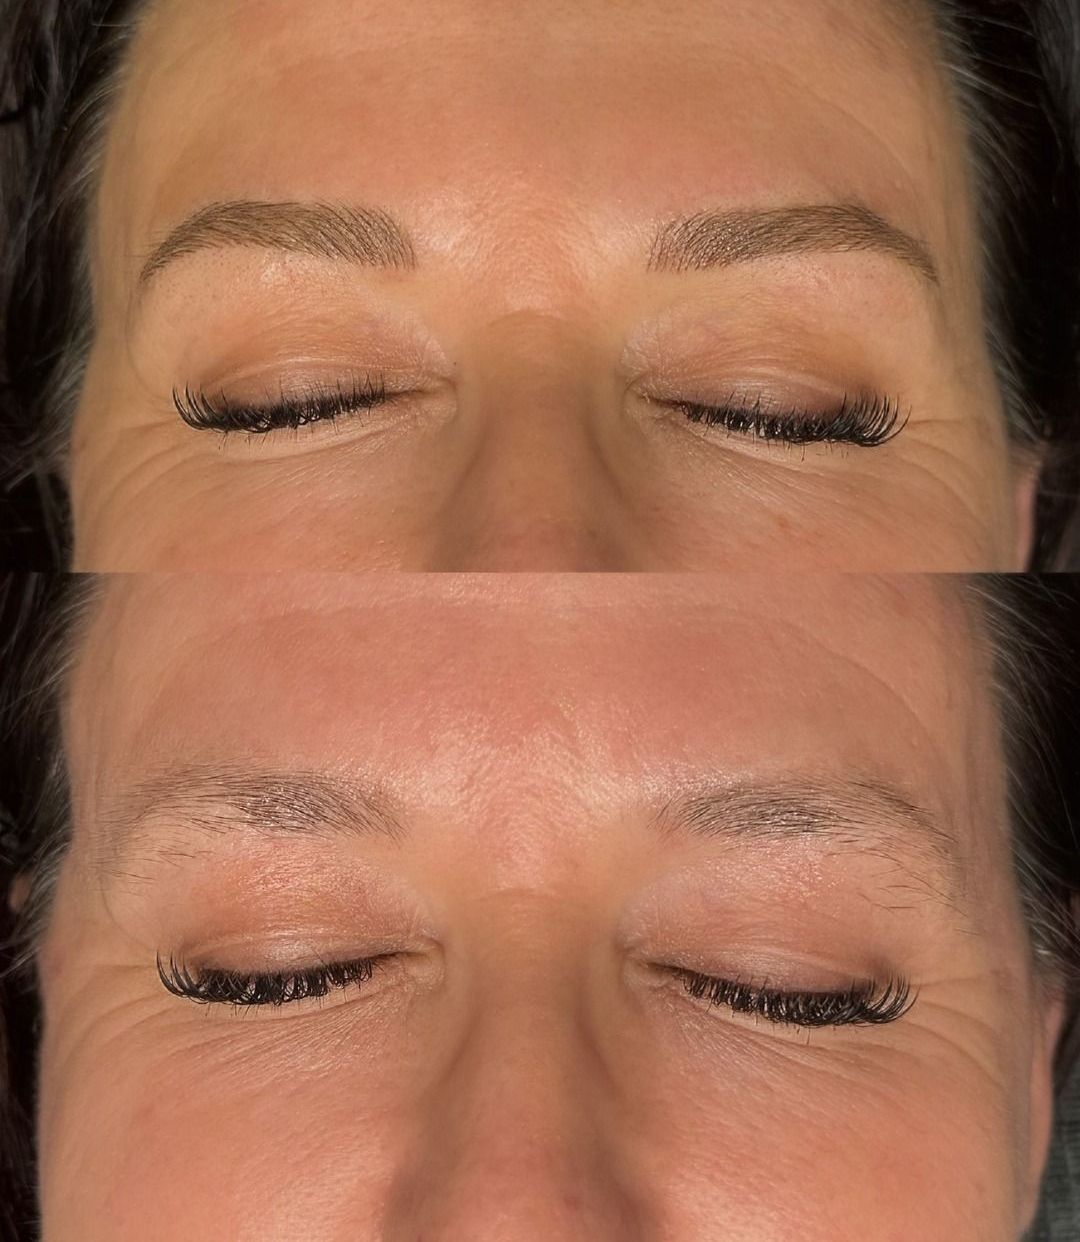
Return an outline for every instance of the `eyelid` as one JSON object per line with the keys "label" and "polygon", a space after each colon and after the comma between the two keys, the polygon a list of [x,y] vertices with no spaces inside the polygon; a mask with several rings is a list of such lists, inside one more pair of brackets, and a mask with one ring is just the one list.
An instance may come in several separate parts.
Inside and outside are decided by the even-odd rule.
{"label": "eyelid", "polygon": [[862,448],[882,447],[901,434],[911,415],[901,415],[900,402],[891,397],[872,393],[848,394],[828,407],[815,409],[793,405],[784,405],[761,394],[736,394],[715,404],[676,398],[645,397],[650,403],[680,414],[693,424],[720,429],[749,439],[803,446],[818,444],[845,444]]}
{"label": "eyelid", "polygon": [[347,383],[339,381],[329,384],[310,382],[287,392],[283,386],[278,396],[259,400],[235,400],[223,391],[213,395],[206,389],[176,389],[173,393],[173,406],[187,426],[196,431],[212,431],[222,435],[241,433],[251,436],[267,435],[279,430],[293,430],[358,414],[390,403],[409,393],[390,390],[385,375],[371,374]]}
{"label": "eyelid", "polygon": [[335,992],[345,992],[356,985],[362,990],[372,979],[376,970],[396,954],[385,954],[339,962],[330,961],[273,971],[242,971],[213,967],[191,967],[171,956],[166,963],[159,953],[156,960],[158,977],[165,990],[174,996],[195,1004],[228,1006],[235,1009],[269,1007],[278,1008],[328,996]]}
{"label": "eyelid", "polygon": [[661,968],[680,981],[690,997],[715,1007],[724,1006],[737,1014],[759,1017],[775,1025],[806,1029],[883,1025],[898,1021],[909,1013],[917,998],[909,982],[903,976],[892,976],[882,983],[872,980],[855,981],[845,988],[829,989],[800,989],[774,986],[764,979],[760,984],[744,979],[713,976],[681,967],[666,966]]}

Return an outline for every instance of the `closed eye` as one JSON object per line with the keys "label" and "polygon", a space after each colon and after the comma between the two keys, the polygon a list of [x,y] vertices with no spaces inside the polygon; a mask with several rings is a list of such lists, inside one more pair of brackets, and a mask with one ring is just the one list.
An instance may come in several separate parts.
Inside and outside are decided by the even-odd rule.
{"label": "closed eye", "polygon": [[227,1005],[236,1008],[267,1006],[279,1007],[310,999],[323,998],[336,991],[343,992],[353,987],[360,989],[372,979],[375,969],[384,961],[384,957],[364,958],[342,963],[327,963],[285,972],[250,973],[219,969],[191,969],[171,959],[166,963],[159,957],[157,961],[158,976],[164,988],[173,995],[202,1005]]}
{"label": "closed eye", "polygon": [[317,423],[332,423],[388,403],[403,394],[388,392],[384,378],[371,377],[353,384],[328,387],[313,386],[286,394],[269,401],[252,403],[232,400],[225,393],[213,394],[200,390],[175,390],[173,396],[174,406],[185,424],[196,431],[213,431],[221,434],[244,433],[251,435],[264,435],[280,430],[296,430]]}
{"label": "closed eye", "polygon": [[717,1007],[723,1006],[738,1014],[759,1017],[777,1025],[806,1028],[883,1025],[897,1021],[908,1013],[916,1001],[909,982],[901,978],[891,979],[883,984],[867,981],[853,983],[849,988],[833,991],[782,990],[748,982],[714,977],[680,968],[670,968],[692,998]]}
{"label": "closed eye", "polygon": [[899,403],[891,398],[879,395],[864,394],[853,396],[847,395],[840,404],[821,412],[780,406],[759,395],[751,400],[736,396],[718,405],[712,405],[680,400],[665,400],[656,403],[681,414],[692,423],[768,442],[780,442],[798,446],[821,444],[846,444],[861,448],[876,448],[888,443],[903,431],[909,418],[902,416]]}

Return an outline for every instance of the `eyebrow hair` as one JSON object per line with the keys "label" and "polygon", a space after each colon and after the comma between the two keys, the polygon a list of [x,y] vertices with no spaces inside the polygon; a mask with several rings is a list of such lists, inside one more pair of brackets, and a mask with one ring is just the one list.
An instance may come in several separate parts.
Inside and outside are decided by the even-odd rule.
{"label": "eyebrow hair", "polygon": [[953,829],[894,787],[874,779],[822,780],[794,778],[763,782],[739,782],[678,795],[661,806],[652,823],[664,838],[681,833],[701,838],[784,842],[800,837],[815,837],[841,850],[874,853],[899,861],[894,852],[896,846],[907,847],[927,860],[936,874],[945,873],[950,893],[938,895],[950,901],[963,887],[957,836]]}
{"label": "eyebrow hair", "polygon": [[213,836],[244,828],[266,836],[374,837],[399,842],[407,835],[387,796],[381,791],[356,780],[305,771],[255,771],[237,768],[202,766],[169,771],[148,779],[129,790],[99,817],[104,839],[98,861],[107,867],[147,838],[152,838],[151,821],[172,818],[180,826]]}
{"label": "eyebrow hair", "polygon": [[[935,287],[941,280],[927,245],[857,203],[790,207],[761,211],[706,211],[673,220],[658,227],[646,268],[653,273],[682,273],[717,269],[782,255],[818,252],[877,252],[899,259]],[[383,209],[316,202],[239,200],[209,204],[183,221],[156,246],[143,265],[136,285],[140,293],[172,263],[201,251],[233,247],[267,248],[390,270],[416,270],[418,262],[414,243],[406,227]]]}
{"label": "eyebrow hair", "polygon": [[237,201],[209,204],[186,219],[155,248],[142,267],[138,283],[141,290],[171,263],[203,250],[233,247],[262,247],[386,269],[408,270],[416,267],[415,251],[407,230],[388,213],[378,208],[351,207],[326,203]]}
{"label": "eyebrow hair", "polygon": [[940,285],[940,275],[926,245],[873,211],[856,203],[788,207],[764,211],[705,211],[667,223],[658,231],[649,261],[649,271],[678,273],[714,269],[784,255],[817,252],[873,252],[890,256],[904,263],[932,285]]}
{"label": "eyebrow hair", "polygon": [[[161,841],[154,820],[175,820],[179,829],[215,836],[243,829],[262,835],[379,838],[400,844],[408,835],[389,798],[379,789],[355,780],[306,771],[254,771],[242,768],[203,766],[168,771],[137,784],[99,818],[104,837],[97,861],[107,871],[145,843],[151,855],[168,857],[173,851],[168,841]],[[900,791],[877,780],[822,780],[790,778],[722,784],[672,796],[653,814],[652,827],[664,840],[680,834],[707,839],[789,842],[800,837],[814,837],[839,850],[879,855],[899,864],[895,845],[910,844],[933,865],[935,878],[944,871],[948,888],[942,892],[920,872],[921,886],[952,905],[963,884],[954,832]]]}

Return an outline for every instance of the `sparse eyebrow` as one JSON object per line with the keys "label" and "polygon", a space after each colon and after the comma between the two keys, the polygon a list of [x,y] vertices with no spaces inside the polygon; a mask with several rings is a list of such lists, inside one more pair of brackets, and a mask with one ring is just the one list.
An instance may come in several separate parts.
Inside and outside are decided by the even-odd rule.
{"label": "sparse eyebrow", "polygon": [[[166,771],[129,788],[99,816],[98,862],[106,872],[114,869],[122,858],[173,853],[175,840],[161,837],[162,825],[211,837],[243,830],[270,837],[293,836],[379,838],[400,844],[409,835],[387,794],[356,780],[305,771],[264,771],[203,765]],[[964,886],[955,831],[899,790],[874,779],[788,779],[714,784],[670,797],[656,810],[651,824],[663,839],[682,834],[709,839],[788,842],[803,835],[817,838],[829,849],[877,854],[899,863],[902,853],[920,855],[930,865],[918,877],[941,898],[952,903]],[[934,887],[944,876],[947,892]]]}
{"label": "sparse eyebrow", "polygon": [[939,273],[927,245],[867,208],[857,204],[828,204],[788,207],[763,211],[705,211],[666,223],[657,231],[648,266],[650,271],[678,273],[714,269],[784,255],[817,252],[874,252],[897,259],[935,287],[940,284]]}
{"label": "sparse eyebrow", "polygon": [[336,205],[327,203],[234,201],[209,204],[183,221],[158,244],[142,266],[138,284],[140,293],[171,263],[203,250],[236,247],[269,248],[386,269],[407,270],[417,267],[413,242],[404,226],[382,209]]}
{"label": "sparse eyebrow", "polygon": [[901,856],[913,855],[927,861],[926,876],[945,877],[951,901],[963,887],[959,843],[954,830],[902,791],[875,779],[790,779],[736,783],[677,795],[665,803],[654,817],[654,826],[663,836],[684,833],[700,837],[755,841],[788,841],[801,836],[819,838],[828,849],[880,854],[899,861]]}
{"label": "sparse eyebrow", "polygon": [[369,837],[401,842],[407,834],[386,794],[357,780],[304,771],[266,771],[204,766],[165,771],[130,788],[102,811],[97,822],[100,834],[99,861],[107,870],[121,858],[136,852],[155,853],[159,846],[170,846],[160,838],[162,823],[211,836],[246,830],[265,836]]}

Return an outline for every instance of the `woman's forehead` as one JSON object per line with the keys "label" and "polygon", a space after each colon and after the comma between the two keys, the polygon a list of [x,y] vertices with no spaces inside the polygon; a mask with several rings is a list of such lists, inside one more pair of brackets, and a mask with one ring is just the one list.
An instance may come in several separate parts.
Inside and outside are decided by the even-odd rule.
{"label": "woman's forehead", "polygon": [[973,770],[994,771],[993,726],[963,605],[947,579],[821,579],[780,582],[746,577],[579,582],[566,578],[374,581],[321,576],[260,582],[165,579],[112,585],[80,659],[68,725],[76,779],[105,798],[167,766],[258,763],[311,770],[359,769],[377,783],[400,781],[407,798],[463,801],[526,785],[620,787],[637,797],[655,780],[770,778],[896,779],[948,817],[967,799]]}
{"label": "woman's forehead", "polygon": [[476,262],[513,241],[523,265],[542,277],[541,263],[580,265],[617,237],[675,213],[713,208],[858,201],[926,242],[945,264],[954,258],[951,211],[963,213],[967,196],[954,193],[959,139],[932,56],[883,5],[784,0],[767,8],[739,0],[621,5],[615,39],[608,6],[502,5],[483,0],[408,1],[392,6],[334,0],[314,7],[273,0],[178,4],[158,4],[134,50],[106,167],[103,202],[107,270],[126,269],[166,232],[207,201],[302,199],[381,206],[404,215],[428,253]]}

